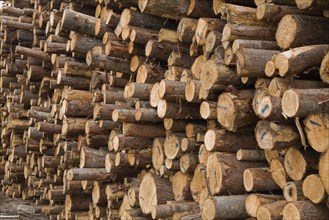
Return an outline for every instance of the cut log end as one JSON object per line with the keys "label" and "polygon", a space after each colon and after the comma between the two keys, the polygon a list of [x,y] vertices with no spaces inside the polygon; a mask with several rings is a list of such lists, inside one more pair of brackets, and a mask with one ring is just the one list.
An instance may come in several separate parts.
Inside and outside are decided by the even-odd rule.
{"label": "cut log end", "polygon": [[292,44],[296,36],[297,32],[297,24],[293,16],[289,15],[287,15],[283,17],[279,23],[276,34],[276,39],[279,47],[283,49],[285,49],[289,48]]}

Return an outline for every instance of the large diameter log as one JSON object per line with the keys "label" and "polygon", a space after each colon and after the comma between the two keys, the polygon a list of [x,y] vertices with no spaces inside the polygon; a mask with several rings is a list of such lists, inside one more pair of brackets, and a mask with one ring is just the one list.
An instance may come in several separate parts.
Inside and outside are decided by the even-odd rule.
{"label": "large diameter log", "polygon": [[327,193],[329,194],[329,177],[328,175],[329,169],[328,165],[329,161],[329,150],[328,150],[320,156],[319,163],[319,176]]}
{"label": "large diameter log", "polygon": [[142,210],[144,214],[150,214],[152,210],[153,206],[163,204],[165,204],[167,201],[174,200],[173,193],[171,189],[171,184],[169,180],[160,177],[152,174],[150,173],[146,173],[148,174],[145,174],[140,185],[139,196],[139,203]]}
{"label": "large diameter log", "polygon": [[282,109],[284,114],[289,117],[305,117],[311,113],[328,112],[329,108],[329,103],[327,100],[329,93],[329,89],[325,88],[323,89],[290,89],[285,92],[282,99]]}
{"label": "large diameter log", "polygon": [[306,197],[314,203],[317,204],[323,202],[324,202],[327,197],[327,195],[326,193],[322,182],[318,175],[313,174],[308,176],[307,176],[303,182],[303,186],[302,187],[303,193],[305,196]]}
{"label": "large diameter log", "polygon": [[255,114],[253,114],[252,107],[252,100],[254,96],[254,91],[250,90],[241,90],[238,94],[228,93],[223,93],[218,97],[217,110],[217,118],[219,123],[225,128],[231,131],[235,131],[239,128],[244,126],[249,125],[255,124],[258,120]]}
{"label": "large diameter log", "polygon": [[186,0],[177,2],[178,1],[168,1],[162,0],[158,1],[154,0],[139,0],[138,3],[139,8],[141,12],[150,14],[165,18],[173,19],[175,20],[179,20],[183,17],[186,16],[189,8],[190,3]]}
{"label": "large diameter log", "polygon": [[232,219],[247,218],[248,216],[247,212],[245,207],[246,195],[233,195],[229,196],[220,196],[207,199],[202,205],[202,218],[205,219]]}
{"label": "large diameter log", "polygon": [[[329,45],[324,44],[322,45],[315,45],[299,47],[277,54],[274,60],[275,67],[279,70],[279,75],[283,77],[288,76],[292,76],[300,74],[309,69],[316,66],[320,65],[325,55],[329,50]],[[305,61],[305,56],[307,58]]]}
{"label": "large diameter log", "polygon": [[283,218],[284,220],[293,219],[299,220],[303,219],[307,220],[318,219],[328,219],[329,217],[329,213],[327,207],[326,207],[322,205],[316,205],[311,202],[312,201],[305,200],[301,200],[303,201],[298,201],[289,203],[284,207],[283,212]]}
{"label": "large diameter log", "polygon": [[169,218],[170,217],[175,213],[179,213],[188,211],[193,210],[196,212],[198,211],[196,210],[200,210],[199,204],[195,202],[180,202],[178,203],[174,203],[158,205],[153,206],[151,213],[153,219],[165,218]]}
{"label": "large diameter log", "polygon": [[256,162],[238,161],[235,154],[231,153],[225,153],[215,152],[208,157],[207,166],[207,177],[208,187],[211,195],[215,195],[215,194],[219,193],[223,194],[229,192],[232,194],[238,195],[244,193],[244,189],[243,174],[245,169],[250,168],[262,167],[265,166],[265,162]]}
{"label": "large diameter log", "polygon": [[252,217],[256,218],[258,210],[260,206],[278,201],[283,199],[283,196],[281,195],[263,194],[251,194],[247,196],[245,203],[247,213]]}
{"label": "large diameter log", "polygon": [[256,140],[260,148],[265,150],[278,149],[284,149],[291,146],[300,146],[300,136],[296,128],[293,127],[288,125],[278,124],[277,123],[263,120],[264,121],[259,121],[256,126],[255,131]]}
{"label": "large diameter log", "polygon": [[207,150],[211,152],[217,151],[226,152],[236,152],[240,149],[247,149],[251,150],[253,149],[257,149],[257,143],[255,139],[252,135],[248,134],[235,133],[224,130],[213,130],[211,129],[206,132],[205,138],[204,142]]}
{"label": "large diameter log", "polygon": [[61,27],[64,28],[75,31],[80,33],[89,35],[90,36],[94,36],[95,34],[95,28],[97,20],[97,18],[92,16],[88,15],[69,9],[65,9],[63,13]]}
{"label": "large diameter log", "polygon": [[316,17],[303,15],[299,15],[293,14],[295,15],[287,15],[282,18],[278,25],[276,35],[276,39],[279,46],[283,49],[305,45],[324,44],[329,43],[329,40],[325,36],[329,33],[328,26],[328,18]]}

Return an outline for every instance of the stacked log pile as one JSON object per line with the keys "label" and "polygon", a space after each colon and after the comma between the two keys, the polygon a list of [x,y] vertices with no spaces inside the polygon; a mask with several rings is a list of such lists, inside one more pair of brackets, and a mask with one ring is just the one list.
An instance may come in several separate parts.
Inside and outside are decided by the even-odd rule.
{"label": "stacked log pile", "polygon": [[329,2],[317,0],[179,0],[70,0],[15,0],[7,1],[1,12],[0,96],[1,110],[0,187],[7,196],[37,201],[38,211],[48,214],[50,219],[182,219],[329,219],[329,21]]}

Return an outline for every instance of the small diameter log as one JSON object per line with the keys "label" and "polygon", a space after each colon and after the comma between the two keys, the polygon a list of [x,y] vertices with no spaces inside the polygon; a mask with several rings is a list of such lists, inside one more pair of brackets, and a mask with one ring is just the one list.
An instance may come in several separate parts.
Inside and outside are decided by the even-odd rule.
{"label": "small diameter log", "polygon": [[77,168],[73,168],[67,171],[67,179],[71,181],[78,180],[76,181],[87,180],[108,180],[112,178],[110,177],[115,177],[113,176],[117,174],[109,173],[107,173],[105,168],[82,168],[84,169]]}
{"label": "small diameter log", "polygon": [[280,190],[280,187],[276,184],[272,178],[270,171],[270,169],[266,167],[267,168],[251,168],[245,169],[244,174],[243,172],[244,188],[249,192],[262,192],[269,191]]}
{"label": "small diameter log", "polygon": [[192,200],[192,195],[190,189],[191,182],[193,177],[187,174],[183,174],[183,173],[179,171],[173,176],[172,181],[172,188],[175,201],[188,201]]}
{"label": "small diameter log", "polygon": [[263,150],[253,150],[239,149],[236,155],[238,160],[241,161],[266,161],[266,159],[265,154]]}
{"label": "small diameter log", "polygon": [[[328,35],[328,31],[325,27],[327,26],[327,18],[309,16],[303,15],[299,15],[293,14],[295,15],[287,15],[282,18],[278,25],[276,35],[276,39],[279,46],[283,49],[305,45],[325,44],[329,42],[324,36]],[[309,25],[310,22],[313,25]],[[292,28],[286,28],[288,27],[294,27]],[[312,37],[310,34],[308,33],[312,33]],[[317,37],[313,37],[313,33],[315,36]]]}
{"label": "small diameter log", "polygon": [[178,99],[185,100],[185,86],[186,84],[182,82],[170,80],[162,80],[159,85],[159,97],[162,99],[169,101],[174,101]]}
{"label": "small diameter log", "polygon": [[[164,78],[165,72],[166,70],[159,65],[157,64],[151,64],[145,63],[139,66],[137,74],[136,79],[137,84],[138,83],[148,83],[152,84],[160,81]],[[133,60],[132,61],[133,63]]]}
{"label": "small diameter log", "polygon": [[119,151],[127,149],[141,149],[150,147],[153,143],[153,139],[151,139],[140,137],[126,137],[128,136],[117,134],[119,135],[114,136],[113,141],[112,139],[113,147],[114,151]]}
{"label": "small diameter log", "polygon": [[[287,76],[291,76],[298,75],[311,68],[316,66],[320,66],[324,56],[329,50],[329,45],[314,45],[310,46],[305,46],[296,48],[277,54],[274,60],[275,68],[279,70],[279,75],[283,77]],[[307,58],[305,61],[305,56]]]}
{"label": "small diameter log", "polygon": [[283,196],[281,195],[263,194],[251,194],[247,196],[245,203],[247,213],[252,217],[256,218],[259,207],[263,205],[273,203],[277,201],[279,201],[283,199]]}
{"label": "small diameter log", "polygon": [[298,148],[291,147],[285,152],[284,163],[284,164],[286,172],[292,180],[298,181],[303,179],[304,176],[318,168],[318,154],[317,154],[313,151],[305,151],[301,152]]}
{"label": "small diameter log", "polygon": [[263,40],[275,40],[276,25],[270,26],[263,26],[235,24],[227,23],[224,28],[223,30],[222,37],[222,41],[233,41],[237,39],[244,39]]}
{"label": "small diameter log", "polygon": [[206,133],[204,142],[207,150],[211,152],[219,151],[226,152],[236,152],[240,149],[244,149],[255,150],[257,149],[257,144],[255,139],[252,135],[248,134],[239,133],[235,133],[224,130],[208,130]]}
{"label": "small diameter log", "polygon": [[108,152],[102,150],[92,149],[94,148],[83,147],[80,151],[80,168],[105,168],[105,158]]}
{"label": "small diameter log", "polygon": [[174,51],[186,54],[189,54],[188,48],[185,46],[180,44],[176,44],[167,42],[158,42],[153,40],[149,40],[146,45],[145,48],[145,55],[146,57],[150,57],[165,61],[167,61],[171,53]]}
{"label": "small diameter log", "polygon": [[162,122],[162,119],[158,117],[156,109],[148,108],[140,108],[136,110],[135,117],[136,121],[141,122]]}
{"label": "small diameter log", "polygon": [[131,98],[137,98],[140,100],[148,100],[149,98],[152,87],[152,85],[151,84],[143,83],[133,83],[133,82],[126,85],[124,93],[124,96],[126,99]]}
{"label": "small diameter log", "polygon": [[329,115],[325,113],[318,113],[316,114],[312,114],[308,116],[304,119],[305,130],[307,137],[308,142],[314,150],[321,153],[326,152],[329,148],[329,142],[325,140],[329,140]]}
{"label": "small diameter log", "polygon": [[203,119],[210,120],[217,119],[217,102],[205,101],[201,103],[200,108],[200,114]]}
{"label": "small diameter log", "polygon": [[[199,95],[201,88],[201,82],[198,80],[189,80],[186,82],[185,89],[185,99],[189,102],[198,103],[200,101],[199,96]],[[200,113],[201,115],[201,112]]]}
{"label": "small diameter log", "polygon": [[260,97],[256,95],[253,101],[253,105],[256,101],[256,107],[254,104],[254,110],[256,115],[262,119],[272,120],[277,121],[281,121],[285,118],[282,114],[282,110],[281,103],[282,99],[279,97],[274,97],[267,95]]}
{"label": "small diameter log", "polygon": [[95,34],[95,28],[97,20],[97,18],[92,16],[88,15],[69,9],[65,9],[63,13],[61,25],[62,28],[64,28],[81,33],[86,34],[90,36],[94,36]]}
{"label": "small diameter log", "polygon": [[[256,16],[258,20],[269,20],[277,22],[281,20],[285,15],[292,14],[301,14],[315,16],[321,16],[318,11],[308,10],[299,10],[298,8],[291,6],[266,3],[261,4],[257,6]],[[301,0],[297,0],[296,2],[300,1]]]}
{"label": "small diameter log", "polygon": [[189,153],[182,155],[179,161],[180,165],[180,169],[182,173],[187,174],[193,174],[196,167],[198,163],[198,158],[197,154]]}
{"label": "small diameter log", "polygon": [[142,1],[138,1],[138,6],[141,11],[141,12],[150,14],[164,18],[167,18],[175,20],[179,20],[187,14],[190,3],[188,1],[180,2],[172,2],[168,3],[167,1],[163,0],[159,1],[153,0],[140,0]]}
{"label": "small diameter log", "polygon": [[165,161],[164,149],[164,145],[165,139],[163,138],[155,138],[153,142],[152,149],[152,164],[154,169],[158,171],[160,171],[161,166],[164,165]]}
{"label": "small diameter log", "polygon": [[281,219],[282,215],[282,212],[284,208],[287,203],[285,200],[281,200],[275,202],[262,205],[258,208],[257,215],[257,219]]}
{"label": "small diameter log", "polygon": [[231,131],[235,131],[239,128],[248,125],[254,124],[258,121],[257,116],[253,114],[252,107],[252,100],[254,96],[254,91],[248,90],[241,90],[238,94],[228,93],[223,93],[218,97],[217,110],[217,118],[219,123],[225,128]]}
{"label": "small diameter log", "polygon": [[283,193],[284,197],[285,198],[287,202],[291,202],[296,201],[303,200],[306,198],[303,193],[302,189],[302,185],[303,185],[302,181],[290,181],[292,182],[287,182],[283,189]]}
{"label": "small diameter log", "polygon": [[164,137],[166,136],[166,131],[163,127],[158,125],[144,124],[127,123],[123,123],[123,128],[122,126],[123,134],[126,136],[133,136],[149,138]]}
{"label": "small diameter log", "polygon": [[322,205],[316,205],[311,202],[312,201],[305,200],[301,200],[303,201],[297,201],[289,203],[284,207],[283,212],[283,220],[294,219],[298,220],[303,219],[307,220],[316,219],[328,219],[329,217],[329,213],[327,207]]}
{"label": "small diameter log", "polygon": [[186,68],[191,68],[192,65],[195,59],[195,58],[188,55],[177,52],[172,52],[169,57],[168,60],[168,65],[173,66],[178,66]]}
{"label": "small diameter log", "polygon": [[180,102],[176,103],[172,102],[169,102],[165,100],[159,100],[157,108],[157,112],[159,117],[162,118],[183,119],[189,119],[187,118],[194,119],[200,119],[201,117],[199,111],[199,104],[189,103],[184,103]]}
{"label": "small diameter log", "polygon": [[276,42],[274,41],[258,40],[240,39],[235,39],[232,45],[232,49],[233,53],[235,53],[240,49],[249,48],[267,50],[275,50],[279,49]]}
{"label": "small diameter log", "polygon": [[198,164],[195,170],[191,183],[190,188],[192,195],[194,201],[199,202],[199,204],[202,204],[209,196],[210,195],[209,192],[207,185],[206,172],[206,166],[201,164]]}
{"label": "small diameter log", "polygon": [[216,219],[221,218],[230,219],[247,218],[248,216],[247,212],[245,207],[246,195],[233,195],[229,196],[221,196],[210,198],[207,199],[202,205],[202,212],[201,214],[203,219]]}
{"label": "small diameter log", "polygon": [[329,94],[329,89],[324,88],[322,89],[290,89],[285,92],[282,99],[282,109],[284,114],[289,117],[305,117],[312,113],[324,112],[328,112],[329,108],[328,96]]}
{"label": "small diameter log", "polygon": [[207,33],[212,30],[216,30],[217,31],[222,32],[223,29],[226,23],[226,21],[222,19],[214,18],[199,18],[197,24],[195,31],[195,35],[194,36],[197,44],[200,45],[205,45],[206,41]]}
{"label": "small diameter log", "polygon": [[116,122],[128,122],[132,123],[136,122],[135,117],[136,110],[134,109],[114,109],[112,113],[112,120]]}
{"label": "small diameter log", "polygon": [[256,140],[260,148],[265,150],[278,149],[284,149],[291,146],[300,146],[300,137],[298,132],[296,128],[288,125],[278,124],[277,123],[263,120],[264,121],[259,121],[256,126],[255,131]]}
{"label": "small diameter log", "polygon": [[276,97],[282,97],[285,91],[291,88],[302,89],[324,88],[326,88],[327,84],[318,81],[302,80],[298,80],[287,78],[280,78],[276,77],[271,80],[271,82],[268,87],[268,91],[269,95]]}
{"label": "small diameter log", "polygon": [[320,72],[320,76],[323,82],[324,82],[328,84],[329,84],[329,53],[327,53],[324,57],[321,63]]}
{"label": "small diameter log", "polygon": [[65,115],[67,117],[87,117],[93,114],[94,107],[92,102],[88,101],[73,100],[67,101],[69,100],[64,100],[62,104],[61,110],[62,116],[60,114],[60,117],[63,117]]}
{"label": "small diameter log", "polygon": [[171,184],[169,180],[159,177],[150,173],[146,173],[148,174],[145,174],[140,185],[139,196],[139,203],[142,210],[144,214],[150,214],[152,210],[153,206],[158,205],[165,204],[167,201],[174,200],[173,193],[171,189]]}
{"label": "small diameter log", "polygon": [[307,176],[303,182],[302,190],[304,195],[315,204],[321,203],[325,201],[327,197],[327,195],[324,188],[321,180],[318,175],[313,174],[308,176]]}
{"label": "small diameter log", "polygon": [[173,160],[178,158],[182,154],[181,149],[181,143],[183,139],[184,138],[186,137],[185,134],[181,133],[172,133],[168,135],[167,134],[166,139],[164,145],[164,152],[167,158]]}
{"label": "small diameter log", "polygon": [[328,165],[329,161],[329,150],[325,151],[320,157],[319,162],[319,176],[327,193],[329,194],[329,180],[328,175],[329,169]]}
{"label": "small diameter log", "polygon": [[[262,162],[256,162],[238,161],[235,154],[231,153],[224,153],[216,152],[208,156],[207,167],[207,179],[209,191],[212,196],[218,193],[222,193],[221,194],[229,192],[232,194],[238,195],[244,192],[243,174],[245,169],[249,168],[262,167],[266,164]],[[233,181],[235,183],[232,185]]]}
{"label": "small diameter log", "polygon": [[285,186],[287,182],[288,178],[282,161],[281,158],[279,159],[272,159],[270,162],[270,168],[273,180],[276,182],[279,187],[283,189]]}
{"label": "small diameter log", "polygon": [[194,202],[184,202],[174,203],[173,201],[173,203],[158,205],[153,206],[151,213],[152,218],[155,219],[163,218],[167,218],[171,217],[174,213],[180,213],[192,210],[200,210],[200,207],[198,203]]}
{"label": "small diameter log", "polygon": [[279,53],[279,51],[273,50],[260,49],[248,48],[241,48],[236,51],[237,63],[237,74],[242,77],[252,77],[257,78],[266,76],[264,72],[265,66],[268,61],[275,55]]}
{"label": "small diameter log", "polygon": [[62,135],[65,136],[72,136],[82,134],[84,134],[85,130],[85,124],[87,120],[88,119],[82,118],[65,118],[63,121],[62,131]]}
{"label": "small diameter log", "polygon": [[198,20],[196,19],[184,17],[184,18],[181,19],[178,25],[177,30],[178,39],[183,43],[192,43],[192,40],[194,36],[195,30],[197,23]]}

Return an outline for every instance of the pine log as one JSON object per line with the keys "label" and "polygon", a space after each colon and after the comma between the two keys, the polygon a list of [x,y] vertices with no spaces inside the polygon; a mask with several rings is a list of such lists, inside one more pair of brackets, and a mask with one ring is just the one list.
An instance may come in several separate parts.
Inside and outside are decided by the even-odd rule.
{"label": "pine log", "polygon": [[320,157],[319,162],[319,176],[327,193],[329,194],[329,179],[327,173],[328,175],[328,170],[329,170],[328,166],[329,156],[329,150],[325,151]]}
{"label": "pine log", "polygon": [[263,120],[258,122],[255,129],[256,140],[258,144],[258,146],[262,149],[270,150],[273,149],[284,149],[291,146],[300,146],[300,137],[298,131],[297,133],[297,129],[288,125],[280,124],[273,122]]}
{"label": "pine log", "polygon": [[232,195],[230,196],[220,196],[207,199],[202,205],[202,212],[201,214],[203,219],[214,219],[223,218],[230,219],[247,218],[248,216],[247,212],[245,207],[246,195]]}
{"label": "pine log", "polygon": [[323,202],[324,202],[327,197],[325,190],[321,181],[321,180],[318,175],[313,174],[308,176],[307,176],[303,182],[303,186],[302,187],[303,193],[305,196],[306,197],[314,203],[317,204]]}
{"label": "pine log", "polygon": [[162,126],[147,124],[141,124],[127,123],[123,123],[123,128],[122,126],[123,134],[126,136],[133,136],[149,138],[164,137],[165,137],[166,133],[164,128]]}
{"label": "pine log", "polygon": [[302,181],[289,181],[291,182],[287,182],[283,189],[283,193],[284,197],[285,198],[287,202],[291,202],[296,201],[303,200],[306,198],[303,193],[302,189],[302,185],[303,185]]}
{"label": "pine log", "polygon": [[171,189],[171,184],[169,180],[150,174],[152,173],[148,173],[144,175],[144,176],[141,183],[139,193],[139,203],[142,210],[144,214],[150,214],[152,210],[153,206],[158,205],[164,204],[169,200],[174,200],[173,193]]}
{"label": "pine log", "polygon": [[270,169],[266,167],[267,168],[251,168],[245,169],[243,174],[244,184],[244,188],[249,192],[256,192],[273,191],[281,189],[276,185],[276,184],[272,178],[270,171]]}
{"label": "pine log", "polygon": [[264,194],[249,194],[246,199],[245,204],[247,213],[252,217],[257,217],[257,213],[260,206],[282,200],[284,196],[280,195]]}
{"label": "pine log", "polygon": [[284,114],[289,117],[304,117],[311,113],[326,112],[329,108],[327,100],[328,92],[329,90],[324,88],[325,89],[292,89],[286,90],[283,96],[282,101],[282,109]]}
{"label": "pine log", "polygon": [[170,217],[175,213],[179,213],[188,211],[192,210],[196,210],[200,209],[199,204],[195,202],[181,202],[177,203],[174,203],[158,205],[153,206],[151,213],[153,219],[166,218]]}
{"label": "pine log", "polygon": [[210,194],[209,193],[207,181],[206,176],[206,166],[199,163],[194,172],[194,174],[191,183],[190,188],[192,195],[194,201],[199,202],[199,204],[201,204],[208,198]]}
{"label": "pine log", "polygon": [[[283,17],[279,23],[276,34],[276,38],[278,45],[283,49],[305,45],[324,44],[329,42],[325,37],[328,33],[328,28],[326,30],[328,19],[319,17],[308,16],[304,15],[290,15],[290,14]],[[308,34],[312,32],[312,35]]]}
{"label": "pine log", "polygon": [[[207,166],[207,179],[209,191],[212,196],[218,193],[222,194],[229,193],[236,195],[238,195],[244,192],[243,174],[245,169],[252,168],[261,167],[266,165],[262,162],[237,161],[235,154],[229,153],[225,153],[215,152],[208,157]],[[230,184],[234,181],[234,185]]]}
{"label": "pine log", "polygon": [[163,138],[154,138],[153,144],[152,147],[152,164],[154,169],[158,171],[159,171],[162,165],[164,165],[165,161],[164,149],[164,145],[165,139]]}
{"label": "pine log", "polygon": [[236,155],[238,160],[241,161],[266,161],[266,159],[264,151],[260,150],[253,150],[239,149]]}
{"label": "pine log", "polygon": [[304,0],[306,1],[299,0],[295,0],[296,4],[299,9],[311,9],[309,8],[318,9],[328,9],[329,6],[327,2],[326,1],[314,0]]}
{"label": "pine log", "polygon": [[257,219],[263,219],[261,220],[270,219],[281,219],[282,212],[287,202],[285,200],[281,200],[279,201],[275,201],[275,202],[262,205],[258,208],[257,215]]}
{"label": "pine log", "polygon": [[323,82],[324,82],[328,84],[329,84],[329,53],[327,53],[324,57],[321,63],[320,72],[320,76]]}
{"label": "pine log", "polygon": [[284,220],[293,219],[303,219],[307,220],[316,219],[325,219],[329,218],[329,213],[327,207],[326,207],[322,205],[314,205],[311,201],[303,200],[302,201],[298,201],[289,203],[284,207],[283,212],[283,218]]}
{"label": "pine log", "polygon": [[288,177],[285,171],[282,159],[280,158],[278,159],[272,159],[270,162],[270,168],[273,180],[276,182],[279,187],[283,189],[285,186],[288,180]]}
{"label": "pine log", "polygon": [[177,32],[178,38],[181,42],[186,43],[192,43],[192,40],[194,36],[195,30],[197,23],[198,20],[197,19],[189,18],[183,17],[185,18],[181,18],[177,28]]}

